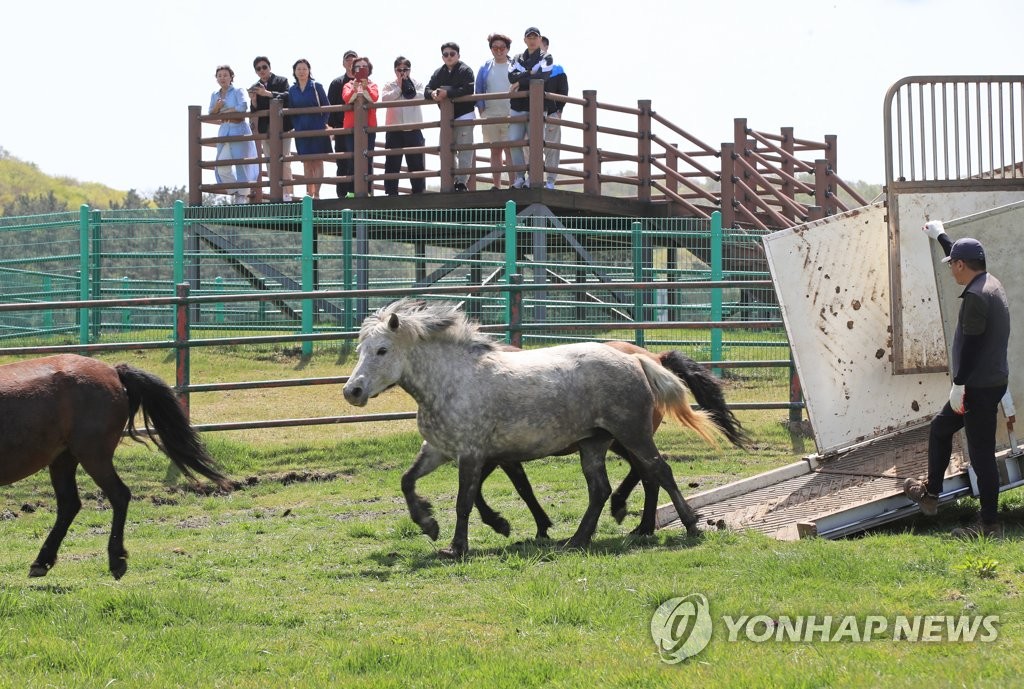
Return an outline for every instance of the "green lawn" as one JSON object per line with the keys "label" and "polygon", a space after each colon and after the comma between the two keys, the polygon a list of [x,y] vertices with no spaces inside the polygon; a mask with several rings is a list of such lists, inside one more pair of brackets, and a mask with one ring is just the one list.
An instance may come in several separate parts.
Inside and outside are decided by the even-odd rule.
{"label": "green lawn", "polygon": [[[398,481],[418,447],[418,436],[399,423],[399,431],[353,426],[300,429],[284,438],[267,433],[207,435],[213,453],[243,486],[230,494],[204,495],[188,490],[159,453],[128,442],[118,452],[117,466],[134,493],[126,533],[130,570],[117,582],[105,571],[111,512],[90,479],[80,476],[84,505],[61,550],[59,562],[45,579],[27,579],[27,570],[55,517],[52,491],[45,473],[0,490],[0,687],[624,687],[900,687],[1021,686],[1024,505],[1016,495],[1003,496],[1010,537],[1003,541],[962,542],[944,535],[976,507],[967,501],[931,522],[909,521],[862,537],[840,541],[777,542],[755,534],[715,532],[693,540],[673,531],[638,540],[626,535],[638,519],[639,494],[623,526],[604,515],[588,552],[566,552],[553,543],[534,543],[532,520],[505,478],[499,474],[485,485],[486,496],[513,524],[512,538],[504,538],[471,519],[469,559],[449,563],[436,555],[452,536],[456,471],[448,465],[420,482],[419,491],[433,502],[442,533],[436,544],[420,534],[407,516]],[[791,616],[999,615],[998,639],[990,643],[913,642],[731,641],[722,618],[760,615]],[[657,436],[686,495],[795,460],[794,443],[780,423],[786,412],[740,412],[757,443],[750,451],[712,449],[673,425]],[[694,593],[707,596],[715,626],[711,642],[700,654],[675,666],[662,663],[649,631],[651,615],[665,599]],[[586,492],[577,459],[535,461],[527,467],[538,496],[554,521],[555,538],[571,536],[585,507]],[[350,413],[334,385],[274,397],[267,410],[289,416],[301,402],[319,414]],[[299,374],[293,361],[232,362],[227,354],[207,368],[229,380]],[[202,421],[223,420],[262,397],[194,404]],[[302,375],[324,375],[338,363],[316,360],[302,364]],[[141,354],[135,363],[167,377],[169,364]],[[609,461],[613,484],[626,473],[622,461]],[[374,412],[404,403],[381,399]]]}

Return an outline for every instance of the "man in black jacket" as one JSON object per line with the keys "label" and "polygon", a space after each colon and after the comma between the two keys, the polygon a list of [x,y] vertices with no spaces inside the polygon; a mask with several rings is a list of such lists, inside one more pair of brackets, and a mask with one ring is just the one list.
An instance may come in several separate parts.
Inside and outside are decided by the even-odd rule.
{"label": "man in black jacket", "polygon": [[[460,60],[460,50],[457,43],[447,42],[440,47],[444,64],[433,73],[424,91],[424,97],[439,103],[444,100],[457,98],[474,94],[475,88],[475,76],[472,69]],[[468,100],[454,103],[454,118],[458,121],[474,120],[474,101]],[[473,126],[455,127],[454,140],[456,146],[472,145],[473,141]],[[456,168],[468,169],[473,166],[474,154],[473,150],[459,150],[456,154]],[[454,191],[463,191],[467,190],[468,172],[455,175]]]}
{"label": "man in black jacket", "polygon": [[[272,98],[281,100],[287,108],[289,83],[286,77],[276,75],[271,72],[271,64],[267,56],[257,56],[253,62],[254,69],[259,79],[249,89],[250,109],[253,113],[268,112]],[[269,118],[265,115],[256,117],[255,129],[259,135],[266,135],[269,129]],[[288,183],[293,179],[290,162],[283,165],[282,178]],[[261,146],[262,156],[269,156],[269,140],[266,138],[256,139]],[[283,200],[287,202],[292,200],[293,188],[291,184],[286,184],[283,188]],[[282,141],[283,156],[290,156],[292,139],[285,137]],[[291,131],[293,127],[289,117],[283,117],[283,132]]]}
{"label": "man in black jacket", "polygon": [[904,493],[920,506],[922,513],[930,516],[936,513],[945,471],[950,461],[953,435],[961,429],[965,430],[970,462],[976,476],[981,509],[978,522],[975,526],[953,530],[956,536],[999,536],[1001,532],[997,514],[999,487],[999,476],[995,456],[997,408],[1007,389],[1008,375],[1008,341],[1010,330],[1010,318],[1006,294],[999,280],[988,272],[983,245],[973,238],[962,238],[953,243],[946,234],[941,221],[928,221],[922,231],[942,245],[953,279],[964,288],[950,355],[950,371],[953,383],[948,401],[931,422],[928,449],[928,482],[913,478],[906,479]]}
{"label": "man in black jacket", "polygon": [[[343,56],[344,73],[330,82],[327,93],[329,105],[344,105],[342,94],[344,85],[353,78],[352,65],[358,54],[355,50],[347,50]],[[354,134],[334,135],[334,149],[336,153],[352,152],[354,148]],[[354,175],[354,162],[352,158],[337,160],[337,177]],[[336,188],[338,198],[345,198],[347,194],[354,193],[354,181],[337,183]],[[329,114],[328,121],[328,126],[334,128],[342,128],[344,112],[334,112]]]}

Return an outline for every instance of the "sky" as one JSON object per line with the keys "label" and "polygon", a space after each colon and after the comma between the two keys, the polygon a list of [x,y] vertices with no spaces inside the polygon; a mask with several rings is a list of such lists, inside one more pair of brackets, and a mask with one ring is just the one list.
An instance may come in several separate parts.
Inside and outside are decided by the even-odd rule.
{"label": "sky", "polygon": [[536,25],[551,41],[551,52],[569,75],[571,96],[593,88],[602,102],[636,106],[636,100],[651,99],[654,110],[713,147],[732,138],[733,118],[745,116],[753,129],[772,132],[793,125],[796,137],[821,141],[826,134],[838,135],[838,172],[845,180],[884,181],[882,106],[886,89],[905,75],[1020,74],[1019,60],[1005,57],[1019,49],[1024,3],[1017,0],[807,0],[552,1],[541,4],[392,0],[387,3],[288,2],[257,0],[233,3],[174,0],[72,2],[65,0],[7,3],[0,56],[9,78],[0,109],[0,147],[48,173],[148,194],[159,187],[187,185],[187,105],[208,107],[217,64],[231,64],[240,87],[253,83],[252,58],[267,54],[275,73],[290,76],[294,60],[308,58],[314,78],[327,84],[342,72],[342,54],[350,47],[372,59],[378,84],[391,77],[393,57],[403,53],[413,62],[413,76],[425,82],[440,63],[440,43],[451,40],[460,44],[462,59],[476,71],[490,55],[486,35],[496,31],[513,37],[513,53],[522,50],[524,29]]}

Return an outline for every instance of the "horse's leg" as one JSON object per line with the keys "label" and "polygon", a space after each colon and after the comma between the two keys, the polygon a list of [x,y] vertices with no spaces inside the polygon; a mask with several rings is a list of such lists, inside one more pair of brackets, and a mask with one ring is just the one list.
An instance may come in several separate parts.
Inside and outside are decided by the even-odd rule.
{"label": "horse's leg", "polygon": [[537,530],[536,539],[549,539],[548,531],[553,525],[545,511],[537,499],[522,464],[518,463],[510,463],[501,465],[517,492],[526,504],[534,518]]}
{"label": "horse's leg", "polygon": [[629,533],[635,536],[648,536],[653,534],[655,530],[655,525],[658,502],[659,486],[657,482],[649,479],[642,480],[644,491],[644,504],[640,524]]}
{"label": "horse's leg", "polygon": [[689,536],[698,536],[700,532],[696,525],[698,520],[697,514],[692,510],[683,497],[675,481],[670,467],[664,459],[653,442],[653,438],[639,438],[629,446],[630,451],[638,460],[638,466],[641,466],[646,478],[655,482],[668,493],[680,519],[686,528]]}
{"label": "horse's leg", "polygon": [[[629,472],[617,488],[615,489],[610,498],[610,507],[612,515],[619,524],[623,521],[627,513],[627,500],[632,491],[640,481],[640,475],[636,468],[633,467],[631,463]],[[617,454],[623,455],[613,445],[613,450],[616,450]]]}
{"label": "horse's leg", "polygon": [[131,493],[129,489],[120,478],[113,467],[113,447],[108,452],[104,452],[101,457],[97,451],[95,458],[79,456],[82,466],[104,493],[109,501],[113,512],[111,531],[108,543],[108,563],[110,571],[115,579],[120,579],[127,570],[127,560],[128,554],[124,546],[124,530]]}
{"label": "horse's leg", "polygon": [[610,441],[605,438],[592,438],[580,440],[579,446],[582,469],[588,485],[588,507],[575,534],[567,541],[566,548],[584,548],[589,545],[596,528],[600,514],[611,492],[605,464],[605,457]]}
{"label": "horse's leg", "polygon": [[452,542],[449,548],[440,550],[441,557],[456,558],[464,557],[468,552],[468,522],[480,484],[480,479],[485,461],[478,457],[460,457],[458,461],[459,465],[459,484],[456,505],[456,526]]}
{"label": "horse's leg", "polygon": [[[475,505],[483,523],[489,526],[496,532],[506,537],[510,535],[511,529],[509,522],[486,503],[482,493],[482,484],[498,466],[496,462],[488,462],[483,468],[480,479],[481,486],[477,493],[475,501]],[[508,474],[508,468],[504,469]]]}
{"label": "horse's leg", "polygon": [[46,575],[56,562],[58,550],[70,526],[81,507],[81,503],[75,477],[78,462],[68,453],[64,451],[49,467],[51,482],[54,489],[57,503],[56,521],[45,541],[36,559],[30,566],[29,577],[41,577]]}
{"label": "horse's leg", "polygon": [[433,540],[437,540],[439,533],[439,527],[432,515],[432,507],[430,502],[416,494],[415,489],[416,482],[419,478],[432,472],[439,466],[449,459],[439,451],[428,443],[424,442],[412,465],[402,476],[401,485],[412,520],[421,528],[422,532]]}

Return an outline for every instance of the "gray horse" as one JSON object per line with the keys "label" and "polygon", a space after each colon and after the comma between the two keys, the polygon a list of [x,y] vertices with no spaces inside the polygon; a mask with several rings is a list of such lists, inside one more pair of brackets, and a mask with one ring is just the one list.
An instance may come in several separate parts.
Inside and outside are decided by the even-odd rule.
{"label": "gray horse", "polygon": [[[567,547],[582,548],[590,544],[600,513],[611,492],[605,466],[605,454],[614,440],[630,453],[643,477],[665,489],[690,535],[698,534],[696,513],[686,504],[668,466],[654,444],[651,417],[655,407],[670,411],[705,438],[711,439],[716,428],[704,412],[690,410],[685,387],[673,374],[644,356],[629,355],[596,343],[581,343],[520,352],[504,351],[495,341],[480,332],[454,304],[403,299],[382,308],[364,321],[360,332],[357,364],[344,389],[344,396],[352,405],[365,406],[369,399],[398,384],[417,401],[419,432],[440,456],[456,457],[459,469],[455,532],[450,548],[441,550],[443,556],[460,557],[468,552],[468,519],[480,487],[482,471],[488,463],[518,463],[555,454],[570,446],[578,445],[590,500],[577,532],[568,540]],[[418,513],[416,502],[409,502],[412,516],[426,532],[431,515]]]}

